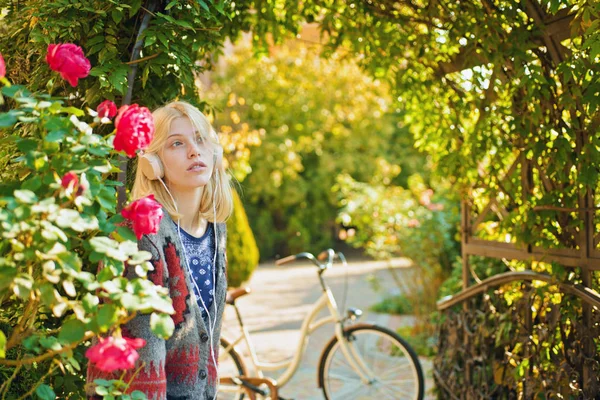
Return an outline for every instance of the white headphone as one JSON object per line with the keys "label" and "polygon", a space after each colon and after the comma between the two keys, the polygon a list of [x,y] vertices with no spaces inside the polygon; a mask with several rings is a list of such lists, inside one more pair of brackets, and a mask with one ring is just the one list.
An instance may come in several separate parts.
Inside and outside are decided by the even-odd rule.
{"label": "white headphone", "polygon": [[[160,181],[169,195],[172,201],[176,211],[178,213],[177,203],[162,178],[164,177],[164,167],[159,155],[152,153],[142,154],[138,157],[138,167],[147,179]],[[177,223],[177,231],[181,247],[183,250],[187,268],[190,279],[197,291],[202,305],[207,314],[208,320],[208,328],[210,340],[210,354],[212,357],[215,368],[217,385],[213,400],[216,400],[220,381],[218,370],[218,365],[215,354],[213,341],[214,331],[216,327],[216,314],[213,322],[208,308],[200,295],[200,290],[194,278],[190,267],[186,250],[181,236],[180,222],[178,218]],[[216,187],[219,183],[219,179],[215,179],[215,190],[213,190],[213,202],[214,222],[213,226],[215,245],[215,249],[212,268],[213,272],[214,297],[213,302],[215,315],[216,313],[216,268],[216,260],[218,249],[218,241],[216,225],[216,204],[215,200]],[[215,148],[213,163],[213,175],[218,170],[222,168],[223,149],[219,144]]]}

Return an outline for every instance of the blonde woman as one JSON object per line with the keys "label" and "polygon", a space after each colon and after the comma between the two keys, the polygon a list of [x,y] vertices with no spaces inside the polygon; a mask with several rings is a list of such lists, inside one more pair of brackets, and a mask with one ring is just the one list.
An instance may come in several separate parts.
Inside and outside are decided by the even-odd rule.
{"label": "blonde woman", "polygon": [[[154,270],[148,274],[152,281],[169,289],[175,312],[173,316],[175,331],[167,341],[154,335],[150,330],[149,315],[139,315],[124,328],[124,336],[145,339],[146,345],[138,350],[140,357],[135,368],[127,372],[125,382],[133,377],[129,391],[140,390],[150,399],[215,400],[218,385],[217,364],[221,322],[226,294],[226,227],[224,222],[232,212],[232,198],[229,180],[222,162],[222,150],[216,133],[205,116],[196,108],[186,102],[172,102],[154,111],[155,137],[145,153],[139,157],[132,198],[139,199],[152,194],[163,207],[163,216],[157,233],[143,236],[139,241],[139,249],[151,252]],[[90,365],[88,369],[88,383],[98,378],[114,378]]]}

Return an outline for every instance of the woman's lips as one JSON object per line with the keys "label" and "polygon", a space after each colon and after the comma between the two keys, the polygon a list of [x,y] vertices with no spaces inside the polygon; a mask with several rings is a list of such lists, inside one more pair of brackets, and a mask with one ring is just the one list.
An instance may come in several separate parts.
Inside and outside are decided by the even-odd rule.
{"label": "woman's lips", "polygon": [[187,170],[193,172],[200,171],[206,168],[206,164],[205,164],[202,162],[195,162],[197,163],[193,163]]}

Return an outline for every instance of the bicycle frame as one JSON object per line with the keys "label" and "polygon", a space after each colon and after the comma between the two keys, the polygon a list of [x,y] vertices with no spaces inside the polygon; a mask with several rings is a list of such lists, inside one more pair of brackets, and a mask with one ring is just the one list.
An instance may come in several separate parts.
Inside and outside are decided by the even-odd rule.
{"label": "bicycle frame", "polygon": [[[258,358],[250,337],[250,333],[243,323],[238,307],[234,306],[242,333],[239,337],[234,340],[226,350],[227,352],[243,340],[246,344],[250,355],[250,360],[259,378],[264,378],[263,371],[271,371],[285,368],[284,372],[276,379],[278,388],[284,386],[296,372],[306,349],[307,340],[311,333],[327,323],[335,323],[335,334],[340,344],[341,350],[351,366],[359,375],[364,383],[371,382],[374,378],[373,372],[368,369],[359,355],[354,351],[353,347],[344,338],[344,320],[340,314],[335,298],[330,289],[323,279],[322,274],[330,265],[331,261],[325,267],[315,262],[320,267],[319,277],[323,293],[303,320],[300,332],[300,336],[295,353],[291,359],[275,363],[269,363],[261,362]],[[318,314],[327,307],[331,315],[316,320]]]}

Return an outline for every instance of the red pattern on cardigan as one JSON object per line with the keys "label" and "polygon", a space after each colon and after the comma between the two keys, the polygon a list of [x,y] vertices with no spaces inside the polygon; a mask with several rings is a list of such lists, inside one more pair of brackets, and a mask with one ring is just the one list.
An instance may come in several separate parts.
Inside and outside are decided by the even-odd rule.
{"label": "red pattern on cardigan", "polygon": [[200,356],[200,350],[199,346],[191,346],[188,348],[175,349],[168,352],[166,360],[166,374],[170,381],[174,381],[180,383],[193,385],[198,377]]}
{"label": "red pattern on cardigan", "polygon": [[175,313],[172,318],[176,326],[184,321],[184,312],[190,312],[187,309],[186,300],[189,296],[189,291],[188,291],[184,274],[184,270],[180,263],[180,259],[177,253],[175,245],[172,243],[168,243],[164,250],[169,276],[169,288],[171,292],[171,297],[173,306]]}
{"label": "red pattern on cardigan", "polygon": [[[131,384],[126,391],[127,394],[137,390],[147,393],[151,393],[150,400],[154,398],[158,399],[162,399],[166,398],[167,380],[164,365],[160,364],[156,366],[152,362],[147,366],[142,367]],[[90,383],[97,379],[103,379],[107,380],[118,379],[121,377],[122,371],[109,373],[99,370],[95,365],[90,363],[87,372],[87,382]],[[127,371],[123,380],[125,382],[129,382],[139,366],[135,366],[137,367]]]}

